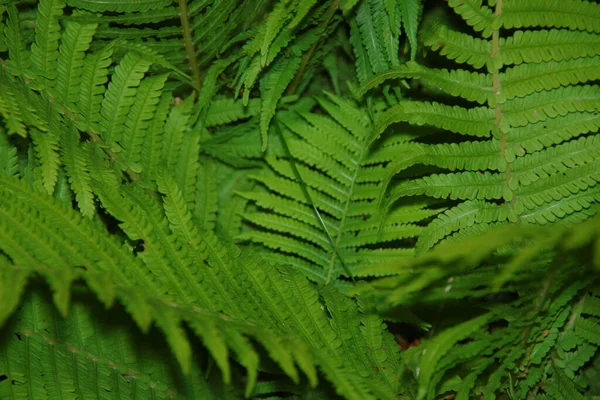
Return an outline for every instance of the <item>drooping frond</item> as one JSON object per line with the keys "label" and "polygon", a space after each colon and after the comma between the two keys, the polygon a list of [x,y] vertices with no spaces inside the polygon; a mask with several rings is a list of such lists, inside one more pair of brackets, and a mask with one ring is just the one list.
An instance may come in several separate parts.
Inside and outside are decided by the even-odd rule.
{"label": "drooping frond", "polygon": [[[598,286],[596,278],[581,279],[590,273],[589,266],[599,267],[598,248],[600,220],[597,216],[583,223],[558,227],[527,225],[505,225],[489,230],[483,235],[461,240],[447,240],[429,253],[396,266],[397,275],[377,280],[372,283],[381,295],[380,299],[390,305],[409,304],[424,296],[432,300],[436,298],[456,299],[471,296],[481,297],[491,289],[481,284],[486,281],[491,286],[502,283],[486,279],[496,277],[496,281],[510,274],[511,290],[528,287],[532,280],[540,282],[536,290],[523,296],[496,303],[489,296],[487,301],[478,302],[472,312],[480,313],[487,309],[493,311],[465,321],[422,343],[418,348],[408,352],[406,361],[419,381],[419,398],[426,398],[439,391],[447,391],[466,395],[480,389],[489,396],[509,390],[517,398],[525,398],[540,387],[552,398],[585,398],[581,394],[591,383],[584,371],[585,367],[595,356],[599,341],[597,324],[598,308]],[[590,245],[595,246],[595,250],[582,256],[581,263],[567,256]],[[445,386],[444,381],[450,381],[458,377],[468,378],[469,385]],[[463,354],[478,355],[478,364],[463,364]],[[500,272],[483,267],[475,268],[483,261],[498,265]],[[419,279],[406,280],[408,271],[418,271]],[[506,252],[507,247],[516,244],[522,252]],[[518,369],[528,373],[506,378]],[[581,380],[575,386],[572,379],[577,375]],[[553,261],[551,271],[547,272],[547,264]],[[500,357],[504,362],[497,363],[495,357]],[[526,265],[529,271],[522,272]],[[509,254],[509,260],[502,257]],[[564,394],[558,397],[557,391]]]}
{"label": "drooping frond", "polygon": [[[174,361],[169,353],[154,344],[150,338],[143,340],[129,330],[130,326],[118,310],[111,310],[114,314],[103,310],[95,304],[78,287],[79,294],[73,303],[68,317],[64,319],[57,315],[38,286],[35,291],[29,291],[27,299],[6,328],[12,332],[0,345],[0,370],[12,379],[0,381],[0,395],[4,398],[32,398],[119,397],[128,399],[138,397],[162,399],[185,398],[222,399],[234,399],[243,394],[243,382],[232,388],[220,383],[222,376],[216,368],[212,370],[202,355],[196,353],[189,376],[164,367]],[[235,369],[232,373],[234,379],[240,375]],[[162,338],[153,333],[153,340]],[[9,266],[2,271],[15,270]]]}
{"label": "drooping frond", "polygon": [[[103,205],[117,218],[123,222],[121,226],[131,241],[143,239],[145,248],[135,255],[116,239],[43,193],[30,192],[28,185],[17,179],[3,176],[0,197],[3,207],[3,250],[18,263],[43,275],[53,288],[55,301],[62,313],[66,314],[69,301],[70,282],[81,276],[104,303],[110,305],[117,299],[145,331],[153,322],[161,329],[185,372],[191,369],[191,350],[180,324],[185,321],[201,339],[223,372],[224,381],[229,381],[230,372],[224,347],[236,354],[248,371],[247,395],[251,390],[256,378],[257,356],[252,347],[241,335],[252,337],[264,345],[270,355],[293,380],[299,379],[294,362],[314,383],[316,378],[313,363],[320,366],[342,394],[349,398],[392,398],[393,387],[379,388],[368,379],[352,372],[354,367],[347,363],[348,352],[353,352],[355,348],[338,349],[337,336],[319,302],[315,288],[299,274],[291,272],[282,275],[272,266],[268,271],[258,258],[241,252],[233,246],[222,242],[209,232],[200,232],[194,225],[175,181],[162,173],[158,179],[159,190],[164,194],[164,208],[134,188],[123,187],[118,193],[100,187],[96,189]],[[25,380],[42,378],[39,372],[26,371]],[[86,242],[86,251],[77,253],[75,243]],[[34,229],[38,241],[27,240]],[[59,234],[53,233],[55,225],[62,228]],[[230,316],[225,318],[216,314],[219,310]],[[125,271],[119,265],[129,265]],[[84,265],[84,270],[73,268]],[[190,247],[184,252],[182,246]]]}

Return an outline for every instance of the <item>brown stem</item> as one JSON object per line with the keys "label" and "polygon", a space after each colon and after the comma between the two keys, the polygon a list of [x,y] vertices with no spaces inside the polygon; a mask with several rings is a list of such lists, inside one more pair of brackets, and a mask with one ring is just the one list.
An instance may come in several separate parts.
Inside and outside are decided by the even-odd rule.
{"label": "brown stem", "polygon": [[[508,187],[512,174],[511,165],[506,159],[506,155],[508,148],[508,142],[507,133],[503,127],[503,122],[504,116],[500,100],[502,92],[502,87],[500,71],[501,67],[495,60],[500,57],[500,32],[499,28],[492,31],[491,52],[490,56],[492,65],[487,70],[492,73],[492,92],[495,97],[493,109],[495,113],[495,123],[499,138],[501,158],[505,161],[505,183]],[[498,18],[502,15],[503,0],[497,0],[494,12],[494,17]],[[512,208],[516,199],[513,190],[512,200],[507,204]]]}
{"label": "brown stem", "polygon": [[180,16],[183,32],[184,44],[190,64],[194,81],[194,90],[195,88],[194,97],[196,98],[201,87],[202,83],[199,66],[196,56],[193,40],[189,19],[188,9],[186,0],[179,0]]}
{"label": "brown stem", "polygon": [[319,36],[307,52],[303,55],[301,63],[299,69],[290,85],[287,90],[287,94],[291,95],[295,93],[299,86],[303,75],[307,66],[323,35],[326,29],[338,8],[342,0],[334,0],[326,12],[325,17],[321,22],[318,27],[319,31]]}

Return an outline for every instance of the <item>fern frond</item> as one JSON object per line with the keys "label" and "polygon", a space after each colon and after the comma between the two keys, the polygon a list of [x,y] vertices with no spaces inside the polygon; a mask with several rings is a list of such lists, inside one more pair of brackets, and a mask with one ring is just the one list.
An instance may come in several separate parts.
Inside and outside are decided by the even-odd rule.
{"label": "fern frond", "polygon": [[162,149],[161,154],[160,163],[166,163],[171,173],[175,174],[178,162],[179,154],[183,149],[182,145],[187,132],[188,124],[190,121],[193,105],[192,98],[187,99],[171,108],[170,112],[159,135],[164,132],[163,139],[161,145]]}
{"label": "fern frond", "polygon": [[[400,371],[392,366],[397,356],[391,349],[384,349],[384,340],[381,336],[381,332],[376,326],[382,322],[373,314],[361,315],[359,309],[352,305],[350,300],[331,287],[326,287],[323,292],[327,307],[335,322],[334,327],[341,341],[340,348],[352,356],[352,362],[361,375],[376,381],[383,391],[396,388],[396,383],[394,377],[398,375]],[[367,344],[360,352],[354,353],[349,352],[354,343],[366,340]]]}
{"label": "fern frond", "polygon": [[464,339],[473,333],[490,319],[490,314],[485,314],[479,317],[469,320],[469,321],[446,330],[443,334],[435,338],[427,347],[428,352],[422,355],[420,360],[418,377],[419,381],[419,385],[418,400],[425,399],[430,391],[430,386],[436,366],[446,352],[459,341]]}
{"label": "fern frond", "polygon": [[357,22],[353,19],[350,23],[350,35],[349,42],[352,46],[355,58],[355,65],[356,75],[359,82],[363,82],[373,75],[368,54],[362,43],[360,32]]}
{"label": "fern frond", "polygon": [[95,12],[111,11],[116,12],[142,12],[164,8],[170,5],[173,1],[169,0],[129,0],[125,2],[116,0],[98,2],[90,0],[68,0],[67,3],[71,6]]}
{"label": "fern frond", "polygon": [[260,124],[262,143],[262,151],[265,151],[267,147],[269,125],[275,113],[277,105],[284,92],[294,77],[300,65],[301,60],[297,57],[285,57],[273,66],[271,73],[265,79],[261,86],[261,107]]}
{"label": "fern frond", "polygon": [[0,128],[0,172],[9,176],[16,176],[19,170],[19,161],[17,152],[17,148],[11,143],[8,136],[6,132]]}
{"label": "fern frond", "polygon": [[584,58],[555,62],[549,62],[546,64],[524,64],[511,68],[507,69],[503,76],[503,94],[509,99],[516,97],[523,97],[534,93],[557,88],[562,86],[579,84],[597,80],[600,76],[598,65],[600,65],[600,56]]}
{"label": "fern frond", "polygon": [[597,4],[583,0],[571,0],[564,2],[557,0],[534,0],[525,4],[517,0],[507,0],[503,6],[503,14],[496,24],[505,28],[540,27],[555,27],[568,28],[571,30],[585,30],[596,33],[600,32],[600,26],[597,21],[600,16]]}
{"label": "fern frond", "polygon": [[[127,221],[123,228],[133,238],[144,237],[146,249],[135,257],[105,233],[99,231],[72,211],[57,204],[47,196],[28,191],[26,185],[13,178],[1,177],[0,202],[10,207],[4,208],[2,221],[10,228],[2,230],[3,235],[10,234],[22,246],[26,246],[44,264],[55,265],[58,273],[76,265],[86,265],[85,278],[94,290],[100,290],[104,299],[118,298],[145,330],[153,320],[161,328],[185,371],[190,365],[189,347],[179,325],[184,320],[205,340],[208,347],[223,367],[224,361],[222,349],[209,332],[217,327],[227,346],[234,350],[249,369],[250,376],[255,373],[256,363],[250,360],[251,350],[236,332],[242,332],[260,340],[287,373],[295,379],[294,367],[289,363],[297,357],[300,367],[314,379],[314,371],[307,362],[306,354],[292,352],[287,356],[284,349],[310,350],[314,358],[337,384],[340,391],[350,398],[371,398],[366,381],[350,374],[350,369],[334,350],[335,336],[319,303],[315,290],[301,276],[289,274],[285,280],[276,274],[268,273],[258,261],[247,256],[242,256],[231,247],[226,248],[212,235],[201,237],[191,223],[191,218],[173,181],[159,176],[159,186],[165,193],[165,207],[171,226],[179,237],[188,240],[193,249],[197,247],[218,274],[215,289],[229,280],[229,284],[222,287],[225,292],[214,300],[224,300],[235,294],[251,290],[250,302],[234,302],[242,317],[271,326],[278,335],[254,327],[254,323],[234,322],[188,304],[173,303],[174,299],[162,293],[174,293],[186,282],[160,278],[153,280],[141,260],[149,263],[151,251],[168,253],[178,239],[168,238],[170,234],[147,230],[146,220],[163,227],[167,223],[153,220],[158,217],[158,205],[135,190],[124,188],[119,198],[108,189],[98,192],[101,201],[119,218]],[[54,287],[56,298],[65,310],[70,279],[65,282],[63,273],[63,283]],[[38,242],[21,241],[27,235],[21,230],[37,230]],[[279,341],[278,337],[296,331],[307,343],[294,339]],[[85,252],[77,253],[73,244],[84,239],[87,245]],[[109,274],[101,286],[93,280],[101,272]],[[142,267],[135,273],[135,269],[119,270],[118,264]],[[57,224],[65,228],[57,235],[49,234]],[[165,234],[161,247],[154,247],[153,241]],[[17,257],[17,250],[3,247],[4,251]],[[326,351],[335,358],[322,357],[317,351]],[[143,284],[147,291],[129,290]],[[113,277],[120,282],[118,286],[108,284]],[[160,275],[163,269],[153,269],[152,273]],[[251,390],[253,380],[249,379],[247,390]],[[37,219],[37,212],[45,216],[44,220]],[[29,211],[22,216],[20,210],[24,208]],[[209,283],[201,279],[196,285]],[[231,274],[240,268],[240,274]],[[238,275],[247,282],[238,281]],[[155,268],[161,268],[156,264],[150,264]]]}
{"label": "fern frond", "polygon": [[574,31],[553,29],[551,30],[529,31],[518,31],[512,36],[500,42],[500,46],[502,53],[502,60],[506,64],[536,63],[554,61],[560,61],[588,57],[593,57],[599,53],[599,49],[597,46],[596,35],[588,32]]}
{"label": "fern frond", "polygon": [[388,126],[394,123],[404,121],[419,125],[425,124],[448,130],[457,133],[482,137],[488,137],[497,129],[494,124],[494,116],[492,110],[484,107],[469,109],[457,106],[447,106],[439,103],[403,101],[380,114],[376,122],[375,131],[379,134],[383,132]]}
{"label": "fern frond", "polygon": [[61,148],[63,160],[68,177],[76,199],[82,214],[87,217],[91,217],[95,212],[95,206],[92,192],[91,183],[87,162],[86,155],[80,144],[80,140],[79,133],[73,128],[67,129],[63,135]]}
{"label": "fern frond", "polygon": [[[41,245],[29,244],[25,241],[20,242],[34,255],[40,254],[42,262],[49,256],[55,257],[59,253],[62,261],[50,265],[97,265],[100,271],[109,271],[116,282],[142,282],[150,288],[155,287],[146,272],[142,272],[143,268],[122,246],[119,241],[105,236],[94,226],[84,221],[82,217],[75,211],[55,202],[49,196],[39,192],[31,190],[31,186],[17,179],[1,175],[0,180],[2,184],[2,203],[5,207],[7,218],[12,215],[12,210],[30,210],[27,212],[19,211],[20,224],[14,225],[14,229],[25,229],[22,234],[15,234],[17,239],[30,236],[39,238],[40,243],[53,243]],[[85,243],[85,251],[76,251],[74,243]],[[131,265],[127,270],[122,270],[118,265]],[[42,221],[35,222],[40,215],[45,217]],[[64,224],[65,219],[76,222],[70,224]],[[55,230],[55,226],[62,226],[60,232]],[[10,250],[2,248],[10,255]]]}
{"label": "fern frond", "polygon": [[17,100],[18,93],[15,93],[14,86],[5,84],[2,80],[0,83],[2,89],[2,93],[0,95],[0,114],[5,118],[5,125],[9,134],[17,134],[26,138],[27,134],[24,122],[23,108]]}
{"label": "fern frond", "polygon": [[100,113],[102,117],[100,124],[102,137],[108,143],[121,141],[122,133],[127,115],[134,101],[138,87],[144,74],[150,68],[150,63],[142,58],[131,53],[128,53],[119,64],[116,68],[104,97]]}
{"label": "fern frond", "polygon": [[506,116],[511,125],[515,127],[524,126],[542,121],[556,119],[560,116],[565,116],[571,113],[582,113],[579,115],[586,115],[583,113],[591,113],[595,111],[599,108],[598,100],[600,97],[600,88],[597,86],[579,86],[567,87],[546,91],[522,98],[516,98],[505,103]]}
{"label": "fern frond", "polygon": [[424,44],[446,57],[459,63],[466,63],[478,69],[490,63],[491,44],[489,41],[474,37],[468,34],[455,31],[450,29],[442,23],[437,21],[424,27],[421,32],[422,39]]}
{"label": "fern frond", "polygon": [[59,141],[56,134],[48,132],[43,132],[36,130],[31,130],[30,135],[34,144],[36,153],[40,163],[41,178],[43,187],[48,193],[52,193],[57,180],[59,165],[58,145]]}
{"label": "fern frond", "polygon": [[82,118],[88,125],[101,122],[102,117],[100,113],[103,100],[103,96],[106,89],[105,84],[108,80],[108,68],[112,62],[111,57],[113,53],[113,45],[108,45],[99,51],[88,55],[85,57],[81,80],[81,88],[79,94],[78,108],[82,116]]}
{"label": "fern frond", "polygon": [[154,118],[164,85],[168,75],[164,74],[142,80],[134,101],[124,123],[125,125],[121,142],[123,149],[123,156],[132,166],[140,163],[143,144],[147,140],[150,121]]}
{"label": "fern frond", "polygon": [[366,81],[356,92],[357,96],[362,96],[369,90],[378,86],[385,81],[391,79],[414,78],[422,79],[451,95],[463,97],[468,100],[475,101],[481,104],[485,103],[491,95],[490,81],[489,77],[483,74],[469,72],[462,70],[455,70],[431,69],[421,66],[413,62],[408,62],[400,66],[376,75],[372,78]]}
{"label": "fern frond", "polygon": [[579,392],[572,381],[570,381],[563,371],[557,368],[553,367],[552,369],[553,373],[553,380],[548,382],[545,389],[549,396],[551,396],[554,398],[562,400],[572,399],[577,400],[582,400],[586,398],[579,393]]}
{"label": "fern frond", "polygon": [[198,226],[207,231],[214,231],[216,224],[218,208],[218,199],[215,193],[217,193],[217,165],[211,158],[206,158],[201,160],[198,172],[196,190],[193,213],[194,220]]}
{"label": "fern frond", "polygon": [[[480,103],[482,107],[461,108],[434,102],[401,101],[376,115],[376,133],[383,133],[394,122],[407,122],[413,125],[428,125],[458,134],[477,136],[482,139],[464,139],[457,145],[440,134],[440,143],[423,146],[400,146],[402,158],[387,165],[385,188],[395,179],[400,180],[391,191],[387,208],[402,197],[426,195],[443,199],[464,201],[443,213],[425,229],[418,247],[428,248],[452,232],[472,229],[475,223],[487,226],[518,221],[538,224],[557,223],[591,214],[597,200],[597,181],[593,171],[597,156],[593,138],[598,129],[596,114],[598,107],[596,52],[585,43],[591,43],[595,35],[579,13],[585,9],[591,15],[598,11],[595,4],[575,1],[569,6],[555,2],[523,5],[516,2],[495,2],[486,8],[481,1],[450,1],[450,6],[470,25],[492,39],[484,40],[450,30],[439,21],[423,31],[426,44],[451,59],[470,64],[476,68],[487,67],[487,74],[457,69],[447,71],[431,69],[412,63],[376,75],[356,92],[359,96],[388,79],[416,78],[445,93]],[[551,23],[554,13],[563,8],[572,20],[566,21],[563,29],[517,31],[506,39],[502,37],[499,26],[526,27],[519,25],[503,25],[526,9],[535,16],[527,26],[560,27],[564,25]],[[421,177],[402,180],[399,175],[420,165],[428,165],[445,171],[434,170]],[[454,157],[466,161],[461,166],[451,161]],[[500,204],[484,204],[472,200],[485,200]],[[580,135],[592,135],[578,140]]]}
{"label": "fern frond", "polygon": [[440,214],[424,229],[419,238],[417,249],[421,251],[427,250],[440,240],[448,236],[453,232],[467,228],[477,223],[481,225],[493,222],[504,222],[508,220],[515,221],[516,217],[510,208],[495,205],[476,200],[468,200],[455,207]]}
{"label": "fern frond", "polygon": [[9,72],[14,75],[19,75],[30,68],[30,54],[26,48],[26,44],[22,35],[22,31],[20,25],[20,17],[15,3],[9,3],[7,6],[7,16],[8,18],[4,27],[4,34],[6,38],[6,45],[9,56],[7,62]]}
{"label": "fern frond", "polygon": [[[98,185],[95,190],[104,207],[124,223],[120,227],[134,240],[144,240],[145,251],[139,256],[160,282],[171,289],[170,296],[181,299],[187,303],[197,302],[209,310],[215,309],[213,304],[199,287],[200,277],[191,278],[202,271],[194,271],[190,268],[192,261],[186,252],[180,252],[180,245],[171,234],[162,211],[154,201],[135,189],[125,188],[118,193],[113,193],[109,190],[104,190]],[[156,223],[161,229],[153,229],[151,223]]]}
{"label": "fern frond", "polygon": [[80,87],[82,83],[82,77],[84,62],[84,54],[88,49],[93,36],[97,27],[96,24],[83,25],[76,23],[69,23],[63,34],[57,62],[57,68],[56,72],[57,76],[54,89],[59,99],[65,103],[74,103],[79,99]]}
{"label": "fern frond", "polygon": [[49,86],[48,81],[53,81],[56,76],[56,68],[59,51],[60,27],[58,19],[63,14],[63,10],[65,3],[59,0],[45,0],[39,2],[38,9],[38,17],[36,21],[35,40],[31,48],[31,58],[32,68],[36,78],[35,88],[42,89]]}
{"label": "fern frond", "polygon": [[157,105],[153,119],[149,121],[148,130],[148,137],[143,142],[140,162],[142,173],[146,180],[153,180],[157,170],[162,161],[162,153],[164,144],[163,139],[165,128],[165,124],[172,107],[172,94],[168,91],[163,92]]}
{"label": "fern frond", "polygon": [[[386,55],[386,51],[381,42],[377,30],[378,26],[377,22],[380,24],[385,21],[383,28],[387,25],[389,30],[389,20],[385,14],[384,7],[382,2],[368,1],[363,1],[359,7],[356,19],[363,45],[368,55],[372,70],[376,73],[382,72],[389,69],[390,65]],[[376,22],[375,18],[378,14],[380,18]],[[390,30],[390,35],[392,39],[396,35],[392,35]]]}
{"label": "fern frond", "polygon": [[410,59],[414,61],[418,47],[417,40],[418,23],[422,8],[422,3],[417,0],[412,0],[408,1],[401,1],[396,3],[399,8],[399,12],[402,18],[404,29],[411,47]]}
{"label": "fern frond", "polygon": [[493,19],[492,14],[492,10],[488,7],[483,5],[481,0],[450,0],[449,4],[460,17],[464,19],[467,24],[471,26],[477,31],[481,31],[483,36],[487,37],[491,36],[493,27],[492,23]]}
{"label": "fern frond", "polygon": [[260,108],[260,100],[256,99],[250,100],[247,106],[243,105],[241,101],[229,99],[214,99],[211,103],[204,120],[204,124],[206,127],[210,127],[227,124],[249,118],[258,115]]}

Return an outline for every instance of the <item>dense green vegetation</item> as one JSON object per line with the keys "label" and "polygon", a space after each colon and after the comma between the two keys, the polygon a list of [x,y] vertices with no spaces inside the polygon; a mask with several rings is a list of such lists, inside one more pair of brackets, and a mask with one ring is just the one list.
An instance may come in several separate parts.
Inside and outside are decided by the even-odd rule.
{"label": "dense green vegetation", "polygon": [[597,270],[600,265],[600,114],[600,3],[581,0],[189,0],[0,0],[0,399],[416,399],[600,399],[600,289]]}

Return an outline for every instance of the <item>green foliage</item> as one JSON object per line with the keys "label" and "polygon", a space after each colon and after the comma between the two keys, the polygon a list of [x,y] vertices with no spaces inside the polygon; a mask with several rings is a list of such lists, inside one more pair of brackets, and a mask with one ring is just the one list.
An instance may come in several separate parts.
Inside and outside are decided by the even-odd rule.
{"label": "green foliage", "polygon": [[583,0],[456,0],[424,2],[417,0],[108,0],[0,1],[0,399],[239,399],[345,398],[350,399],[578,399],[599,397],[600,337],[600,216],[596,215],[600,198],[600,88],[600,4]]}

